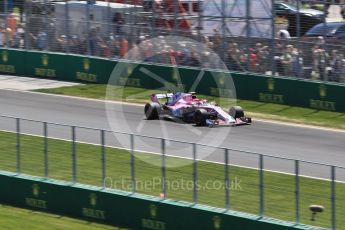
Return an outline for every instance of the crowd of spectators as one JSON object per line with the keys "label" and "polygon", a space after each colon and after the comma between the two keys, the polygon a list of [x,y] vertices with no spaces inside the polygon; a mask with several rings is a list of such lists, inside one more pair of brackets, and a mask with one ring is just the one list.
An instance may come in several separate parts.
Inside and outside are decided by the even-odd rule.
{"label": "crowd of spectators", "polygon": [[[344,52],[338,47],[325,42],[322,36],[307,49],[304,43],[297,43],[289,39],[277,38],[274,43],[270,40],[258,42],[244,38],[231,38],[223,39],[217,30],[210,36],[202,36],[198,35],[190,36],[193,40],[197,40],[205,46],[200,48],[197,45],[182,41],[178,41],[174,44],[165,40],[166,36],[151,37],[149,33],[145,33],[133,36],[129,36],[117,29],[106,34],[102,33],[100,27],[92,27],[89,33],[65,35],[58,35],[53,28],[46,28],[35,32],[25,31],[25,27],[8,21],[8,27],[1,26],[0,31],[0,46],[37,50],[43,51],[64,52],[102,57],[112,59],[126,59],[150,62],[215,69],[228,69],[234,71],[247,71],[265,74],[271,74],[301,78],[309,78],[317,80],[326,80],[340,82],[345,82],[345,61]],[[217,61],[217,55],[224,61],[222,62]],[[132,51],[127,55],[128,50]]]}

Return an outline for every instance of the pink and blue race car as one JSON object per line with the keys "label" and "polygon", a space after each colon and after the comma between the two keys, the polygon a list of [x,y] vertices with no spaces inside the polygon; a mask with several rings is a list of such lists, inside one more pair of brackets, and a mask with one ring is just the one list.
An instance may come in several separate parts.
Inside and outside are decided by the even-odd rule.
{"label": "pink and blue race car", "polygon": [[204,99],[199,99],[194,92],[188,93],[177,92],[175,93],[155,94],[151,95],[151,102],[146,104],[144,109],[145,115],[148,120],[161,119],[165,119],[189,123],[193,123],[198,126],[206,126],[210,127],[221,126],[236,126],[249,124],[252,122],[250,118],[245,116],[243,109],[239,106],[230,107],[229,113],[225,112],[221,107]]}

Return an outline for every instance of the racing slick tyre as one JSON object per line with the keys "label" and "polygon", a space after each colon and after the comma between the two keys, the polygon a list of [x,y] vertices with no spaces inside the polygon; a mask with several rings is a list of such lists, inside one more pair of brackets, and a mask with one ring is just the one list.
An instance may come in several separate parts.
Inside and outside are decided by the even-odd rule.
{"label": "racing slick tyre", "polygon": [[159,118],[159,111],[161,108],[161,106],[157,103],[151,102],[153,103],[148,103],[146,104],[144,109],[145,115],[148,120],[154,120]]}
{"label": "racing slick tyre", "polygon": [[204,109],[199,109],[195,111],[195,124],[198,126],[206,126],[206,121],[209,115],[209,113]]}
{"label": "racing slick tyre", "polygon": [[235,119],[244,117],[244,113],[243,109],[239,106],[235,106],[231,107],[229,112],[230,116],[231,116]]}

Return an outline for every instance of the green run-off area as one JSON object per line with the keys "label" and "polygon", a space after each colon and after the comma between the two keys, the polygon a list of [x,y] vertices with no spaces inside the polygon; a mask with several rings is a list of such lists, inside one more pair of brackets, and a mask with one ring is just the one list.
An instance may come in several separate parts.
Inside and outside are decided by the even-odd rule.
{"label": "green run-off area", "polygon": [[[120,190],[131,191],[132,187],[131,174],[131,156],[129,151],[106,147],[105,171],[107,180],[103,181],[102,176],[102,146],[76,143],[76,178],[78,183],[97,186]],[[300,207],[301,223],[329,228],[331,224],[331,183],[327,181],[300,177]],[[295,221],[295,177],[290,175],[264,171],[265,216],[293,222]],[[254,214],[259,214],[259,170],[229,166],[230,190],[230,209]],[[198,193],[198,203],[221,208],[225,208],[224,165],[199,161],[197,165]],[[184,166],[166,168],[167,194],[168,199],[193,202],[193,187],[189,186],[193,180],[193,165],[191,160],[166,157],[167,164]],[[134,152],[137,156],[134,163],[137,192],[143,194],[159,196],[162,190],[161,169],[160,165],[161,159],[159,155]],[[48,139],[48,178],[66,181],[72,181],[72,143],[62,140]],[[21,172],[25,174],[43,177],[45,172],[44,163],[44,138],[21,135],[21,145],[20,154]],[[16,134],[0,132],[0,170],[13,172],[17,170]],[[345,188],[344,183],[336,183],[336,192],[337,229],[345,229],[345,202],[344,198]],[[307,207],[314,203],[325,206],[325,211],[317,216],[315,221],[311,221],[311,214]]]}

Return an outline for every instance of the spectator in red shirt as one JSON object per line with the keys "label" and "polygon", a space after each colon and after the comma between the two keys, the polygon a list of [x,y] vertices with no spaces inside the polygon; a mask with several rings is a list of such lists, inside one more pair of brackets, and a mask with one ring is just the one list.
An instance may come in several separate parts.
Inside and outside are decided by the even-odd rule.
{"label": "spectator in red shirt", "polygon": [[251,48],[248,50],[250,51],[249,58],[250,64],[249,68],[251,68],[248,70],[255,72],[257,67],[257,55],[255,50]]}

